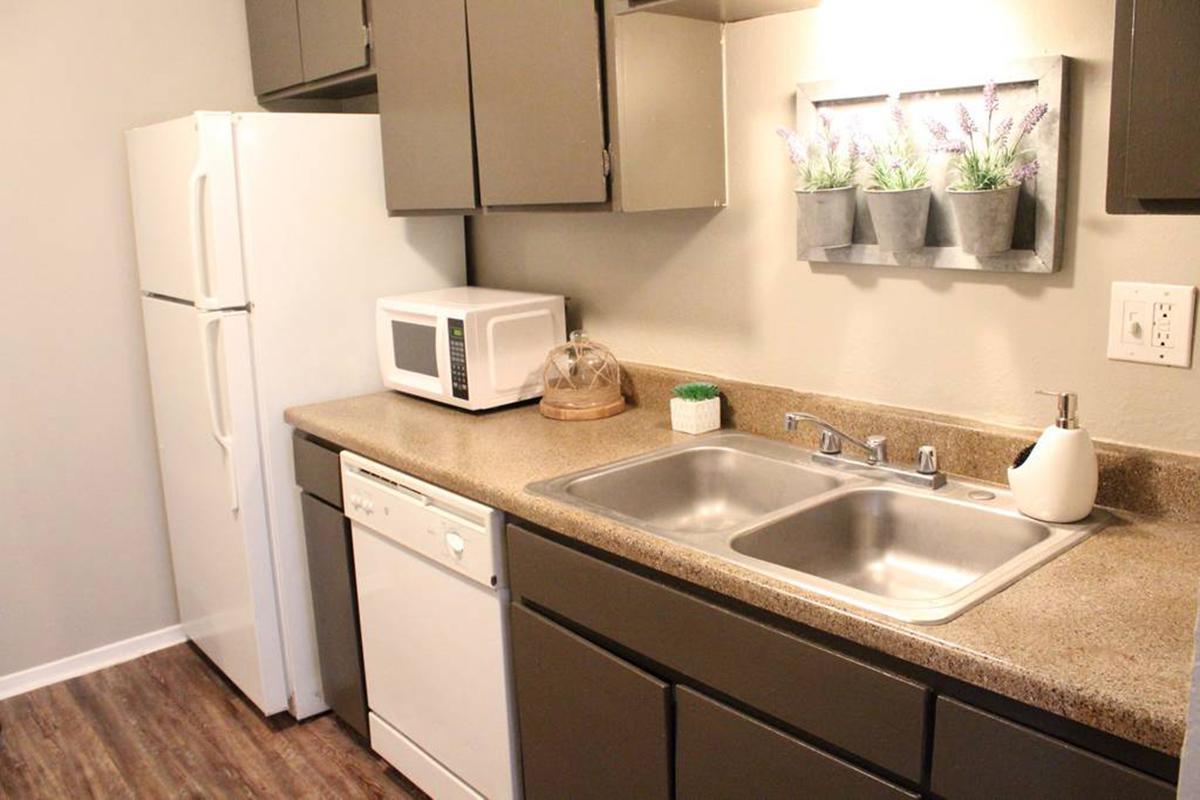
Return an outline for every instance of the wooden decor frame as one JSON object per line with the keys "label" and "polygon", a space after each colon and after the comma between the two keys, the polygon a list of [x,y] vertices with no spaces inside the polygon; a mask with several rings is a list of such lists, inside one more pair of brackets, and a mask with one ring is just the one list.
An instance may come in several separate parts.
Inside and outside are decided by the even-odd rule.
{"label": "wooden decor frame", "polygon": [[[908,80],[899,85],[886,78],[867,80],[835,80],[797,84],[796,125],[802,136],[816,127],[818,110],[827,107],[837,109],[881,101],[890,93],[927,96],[980,89],[988,80],[995,80],[1003,96],[1005,85],[1030,88],[1038,102],[1046,102],[1051,107],[1030,142],[1041,165],[1038,176],[1021,187],[1016,247],[1009,252],[988,256],[975,256],[961,251],[943,187],[935,183],[929,235],[940,243],[902,254],[884,251],[876,244],[862,190],[859,194],[853,243],[840,247],[810,247],[802,240],[802,226],[797,219],[797,258],[812,263],[860,264],[924,268],[1050,274],[1061,268],[1064,230],[1069,104],[1068,80],[1070,60],[1064,55],[1010,61],[986,72]],[[910,120],[918,146],[925,138],[921,120]]]}

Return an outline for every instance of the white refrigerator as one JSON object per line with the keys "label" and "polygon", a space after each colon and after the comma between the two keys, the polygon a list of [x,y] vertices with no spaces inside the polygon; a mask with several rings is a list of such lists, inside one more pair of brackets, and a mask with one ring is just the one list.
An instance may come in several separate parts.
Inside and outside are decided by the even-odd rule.
{"label": "white refrigerator", "polygon": [[187,117],[128,131],[126,137],[142,301],[160,465],[179,612],[186,635],[267,715],[288,709],[300,719],[327,709],[322,694],[299,499],[294,483],[290,430],[282,418],[285,407],[382,389],[375,352],[374,301],[380,296],[465,284],[463,221],[461,217],[388,218],[385,202],[377,115],[199,112]]}

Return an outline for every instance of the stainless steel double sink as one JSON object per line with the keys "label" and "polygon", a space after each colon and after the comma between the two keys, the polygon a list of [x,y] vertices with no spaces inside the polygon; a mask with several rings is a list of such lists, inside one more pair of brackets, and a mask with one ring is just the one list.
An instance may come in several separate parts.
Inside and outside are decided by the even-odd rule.
{"label": "stainless steel double sink", "polygon": [[719,433],[610,464],[529,485],[528,491],[579,507],[839,601],[911,623],[944,623],[998,592],[1102,527],[1109,517],[1099,509],[1081,523],[1066,525],[1043,523],[1019,514],[1008,492],[997,487],[954,480],[936,490],[907,486],[870,467],[831,467],[813,463],[811,451],[748,434]]}

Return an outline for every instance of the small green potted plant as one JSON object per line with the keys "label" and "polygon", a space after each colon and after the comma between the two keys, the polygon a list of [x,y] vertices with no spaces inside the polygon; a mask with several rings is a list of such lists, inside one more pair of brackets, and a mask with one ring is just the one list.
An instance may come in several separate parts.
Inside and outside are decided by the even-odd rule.
{"label": "small green potted plant", "polygon": [[1049,110],[1047,103],[1037,103],[1030,109],[1015,130],[1012,117],[1007,117],[993,128],[993,116],[1000,106],[995,82],[988,82],[983,89],[983,106],[986,113],[986,124],[982,132],[963,103],[957,105],[958,124],[966,139],[951,139],[946,124],[934,121],[929,122],[933,148],[950,154],[954,179],[947,191],[959,231],[961,248],[967,253],[977,255],[994,255],[1011,249],[1021,183],[1035,177],[1038,171],[1038,161],[1021,145]]}
{"label": "small green potted plant", "polygon": [[880,247],[884,250],[898,252],[916,250],[924,247],[928,220],[931,191],[925,158],[917,155],[898,95],[890,95],[887,101],[888,122],[886,139],[869,142],[862,155],[870,173],[870,182],[865,191],[867,205]]}
{"label": "small green potted plant", "polygon": [[720,428],[720,400],[718,387],[711,383],[698,381],[681,384],[674,387],[670,405],[672,428],[677,431],[692,434],[700,434]]}
{"label": "small green potted plant", "polygon": [[860,159],[858,144],[853,137],[847,137],[843,153],[842,138],[835,130],[829,113],[820,112],[817,135],[812,142],[807,142],[794,131],[781,127],[776,131],[786,142],[789,158],[797,174],[796,196],[800,211],[802,239],[808,247],[839,247],[849,245],[852,241],[856,200],[856,180]]}

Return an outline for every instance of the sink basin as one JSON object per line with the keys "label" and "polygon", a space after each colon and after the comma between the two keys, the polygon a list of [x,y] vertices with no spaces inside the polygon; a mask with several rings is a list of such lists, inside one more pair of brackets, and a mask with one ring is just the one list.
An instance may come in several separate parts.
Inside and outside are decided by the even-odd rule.
{"label": "sink basin", "polygon": [[1049,538],[1052,532],[1042,524],[1029,519],[982,511],[959,503],[888,488],[862,488],[843,493],[817,505],[733,539],[730,546],[739,553],[889,599],[902,600],[932,600],[953,594]]}
{"label": "sink basin", "polygon": [[1020,515],[1006,489],[952,479],[936,490],[906,485],[885,472],[862,465],[840,467],[814,463],[811,451],[750,435],[724,433],[527,486],[528,490],[605,516],[814,593],[906,622],[937,623],[948,621],[1015,582],[1105,525],[1109,516],[1099,509],[1079,524],[1046,524]]}
{"label": "sink basin", "polygon": [[831,490],[843,482],[835,476],[810,469],[796,461],[796,453],[778,451],[746,436],[714,437],[701,444],[670,449],[584,473],[547,489],[556,489],[567,498],[585,503],[651,528],[686,533],[730,531],[753,522],[774,511]]}

